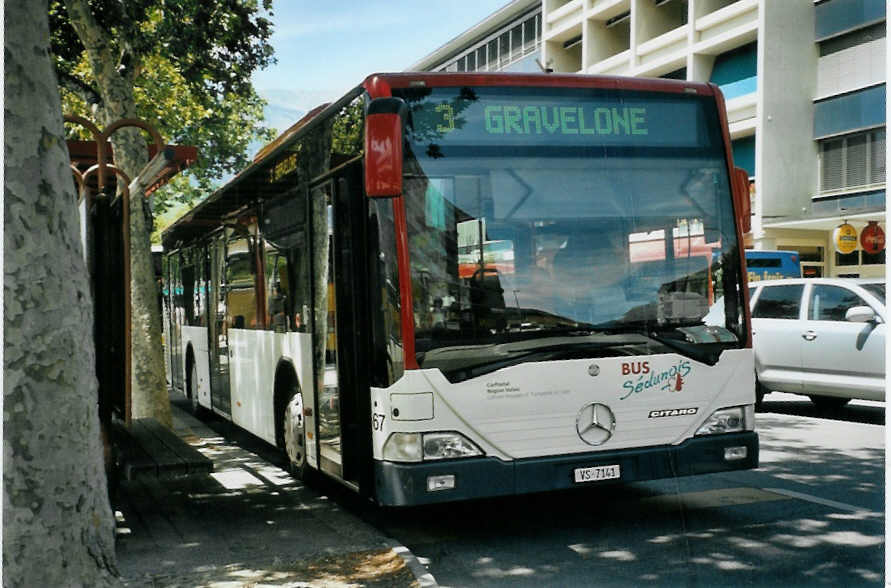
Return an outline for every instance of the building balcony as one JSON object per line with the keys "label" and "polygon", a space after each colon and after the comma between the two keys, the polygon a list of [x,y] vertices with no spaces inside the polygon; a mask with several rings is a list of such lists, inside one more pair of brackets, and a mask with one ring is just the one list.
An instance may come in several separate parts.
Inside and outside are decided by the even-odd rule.
{"label": "building balcony", "polygon": [[643,43],[638,44],[636,51],[638,59],[638,64],[633,73],[636,76],[642,76],[655,77],[685,67],[689,47],[688,43],[689,25],[684,25]]}
{"label": "building balcony", "polygon": [[694,33],[694,52],[699,53],[717,55],[747,42],[753,41],[757,38],[758,28],[758,22],[759,0],[740,0],[696,19]]}
{"label": "building balcony", "polygon": [[544,22],[543,31],[544,37],[547,38],[553,34],[557,33],[568,27],[578,25],[581,19],[584,8],[584,0],[570,0],[564,2],[560,0],[545,0],[544,4],[543,21]]}
{"label": "building balcony", "polygon": [[629,49],[600,61],[588,67],[586,73],[590,74],[611,75],[630,75],[631,50]]}
{"label": "building balcony", "polygon": [[589,8],[586,13],[586,18],[604,21],[608,20],[626,12],[629,12],[631,8],[630,0],[590,0]]}
{"label": "building balcony", "polygon": [[[754,134],[757,126],[757,93],[754,82],[752,82],[752,90],[740,95],[731,96],[724,90],[728,86],[733,86],[737,83],[720,86],[724,94],[731,140]],[[735,89],[731,87],[731,92]]]}

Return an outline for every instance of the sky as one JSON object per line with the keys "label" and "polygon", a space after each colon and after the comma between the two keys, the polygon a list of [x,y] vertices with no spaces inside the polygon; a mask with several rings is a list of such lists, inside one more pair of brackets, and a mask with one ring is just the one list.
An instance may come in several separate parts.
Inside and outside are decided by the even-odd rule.
{"label": "sky", "polygon": [[269,102],[265,123],[281,132],[298,120],[306,111],[341,96],[371,73],[389,71],[402,71],[509,3],[511,0],[342,0],[336,1],[273,0],[274,33],[271,40],[278,63],[254,74],[253,81],[258,93]]}

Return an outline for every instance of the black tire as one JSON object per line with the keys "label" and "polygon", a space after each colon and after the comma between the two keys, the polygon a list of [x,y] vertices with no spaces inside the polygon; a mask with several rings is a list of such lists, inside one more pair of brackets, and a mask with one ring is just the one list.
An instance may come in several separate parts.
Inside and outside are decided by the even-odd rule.
{"label": "black tire", "polygon": [[282,445],[288,464],[288,470],[295,478],[306,481],[310,469],[307,464],[305,438],[305,419],[303,411],[302,393],[294,389],[282,409]]}
{"label": "black tire", "polygon": [[187,383],[187,395],[190,402],[190,413],[199,418],[203,413],[203,409],[198,402],[198,380],[196,363],[192,361],[189,372],[189,379]]}
{"label": "black tire", "polygon": [[817,408],[821,410],[836,410],[841,408],[850,402],[850,398],[837,397],[817,395],[809,395],[810,399]]}

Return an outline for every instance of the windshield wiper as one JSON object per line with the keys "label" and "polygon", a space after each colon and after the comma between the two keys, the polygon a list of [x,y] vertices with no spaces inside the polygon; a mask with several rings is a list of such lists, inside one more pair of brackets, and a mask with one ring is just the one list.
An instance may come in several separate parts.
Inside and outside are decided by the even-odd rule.
{"label": "windshield wiper", "polygon": [[[632,353],[616,351],[606,354],[602,352],[627,344],[625,342],[619,343],[593,342],[566,342],[535,348],[520,349],[513,351],[508,351],[508,355],[503,358],[491,358],[463,368],[458,372],[463,372],[461,379],[467,379],[530,361],[540,361],[570,359],[579,359],[597,357],[634,355]],[[457,374],[445,374],[448,379]]]}
{"label": "windshield wiper", "polygon": [[[563,340],[559,336],[541,338],[537,346],[533,340],[521,340],[486,346],[476,346],[465,349],[447,347],[429,351],[423,354],[420,362],[423,368],[439,368],[450,382],[458,382],[530,361],[539,361],[601,357],[626,356],[640,354],[647,341],[646,337],[636,337],[630,342],[627,337],[609,337],[593,340],[599,334],[589,334],[590,339],[581,339],[572,334],[562,334]],[[638,346],[637,350],[628,350],[629,346]]]}
{"label": "windshield wiper", "polygon": [[711,366],[716,365],[723,351],[733,344],[729,341],[717,342],[692,342],[687,340],[685,334],[683,339],[666,335],[670,333],[682,333],[681,328],[703,326],[702,321],[696,321],[678,321],[660,324],[654,321],[613,322],[594,326],[596,328],[605,332],[620,333],[637,333],[661,344],[687,357]]}

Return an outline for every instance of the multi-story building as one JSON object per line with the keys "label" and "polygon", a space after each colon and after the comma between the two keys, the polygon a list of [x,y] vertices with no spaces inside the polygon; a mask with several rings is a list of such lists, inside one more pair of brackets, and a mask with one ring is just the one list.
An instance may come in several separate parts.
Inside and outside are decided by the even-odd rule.
{"label": "multi-story building", "polygon": [[799,250],[805,275],[884,275],[885,251],[872,254],[860,249],[846,255],[836,252],[833,229],[846,222],[860,231],[871,222],[885,226],[885,101],[886,9],[885,0],[516,0],[411,66],[411,70],[446,71],[541,71],[669,78],[714,82],[725,96],[736,165],[749,171],[753,204],[753,232],[747,236],[747,246],[762,249]]}
{"label": "multi-story building", "polygon": [[464,32],[411,66],[407,71],[494,71],[537,72],[542,71],[541,62],[542,4],[538,0],[514,0],[472,28]]}

